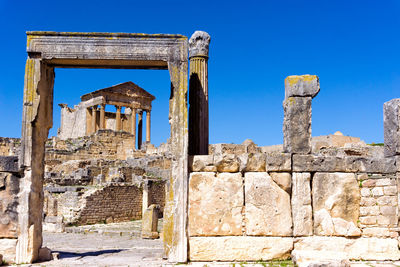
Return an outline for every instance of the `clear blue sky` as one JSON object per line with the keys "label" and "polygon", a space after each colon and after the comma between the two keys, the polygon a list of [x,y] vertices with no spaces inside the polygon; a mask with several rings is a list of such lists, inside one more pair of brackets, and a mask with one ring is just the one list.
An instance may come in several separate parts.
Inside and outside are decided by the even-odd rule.
{"label": "clear blue sky", "polygon": [[[313,102],[312,132],[314,136],[329,134],[338,130],[347,135],[360,137],[367,142],[383,142],[383,121],[382,106],[385,101],[400,97],[400,1],[395,0],[379,1],[330,1],[326,0],[306,1],[139,1],[28,1],[0,0],[1,49],[0,80],[0,136],[19,137],[21,129],[23,88],[26,53],[26,31],[35,30],[51,31],[176,33],[190,36],[196,30],[206,30],[211,36],[209,67],[210,143],[241,143],[248,137],[260,145],[269,145],[282,143],[284,80],[286,76],[298,74],[315,74],[320,77],[321,91]],[[165,141],[169,134],[168,117],[169,75],[166,71],[61,69],[56,69],[54,108],[54,129],[49,133],[51,137],[59,126],[60,109],[57,103],[77,104],[81,95],[90,91],[130,80],[136,83],[157,97],[153,107],[152,137],[155,144]]]}

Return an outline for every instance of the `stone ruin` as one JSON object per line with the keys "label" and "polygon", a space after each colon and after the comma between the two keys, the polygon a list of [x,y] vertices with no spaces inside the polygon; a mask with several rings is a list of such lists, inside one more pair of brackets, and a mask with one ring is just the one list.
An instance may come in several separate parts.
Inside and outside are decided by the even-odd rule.
{"label": "stone ruin", "polygon": [[[189,41],[182,35],[28,32],[28,56],[25,81],[23,130],[20,157],[6,156],[0,157],[0,198],[3,209],[0,225],[0,252],[5,258],[18,263],[38,260],[42,242],[43,185],[46,138],[51,124],[52,91],[55,67],[159,68],[169,70],[171,79],[170,122],[171,126],[170,153],[170,172],[165,198],[163,234],[165,256],[170,263],[193,261],[254,261],[292,258],[298,266],[341,264],[346,266],[350,260],[389,260],[400,260],[399,239],[400,119],[400,98],[384,103],[384,146],[367,146],[357,139],[351,139],[339,134],[312,140],[311,135],[311,105],[320,89],[318,77],[313,75],[290,76],[285,79],[284,119],[283,126],[283,146],[259,147],[247,140],[241,145],[228,144],[208,145],[208,77],[207,70],[210,36],[203,32],[195,32]],[[145,235],[153,235],[154,224],[148,223]],[[153,218],[156,205],[147,210],[146,216]],[[189,77],[189,111],[186,98]],[[52,204],[44,203],[47,209],[51,209]],[[189,74],[186,67],[190,61]]]}

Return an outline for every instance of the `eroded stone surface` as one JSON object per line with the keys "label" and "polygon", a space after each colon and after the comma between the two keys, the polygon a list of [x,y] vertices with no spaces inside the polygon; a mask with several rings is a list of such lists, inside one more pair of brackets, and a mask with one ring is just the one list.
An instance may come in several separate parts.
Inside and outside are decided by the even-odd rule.
{"label": "eroded stone surface", "polygon": [[396,172],[396,162],[393,157],[389,158],[370,157],[350,156],[340,157],[336,156],[316,155],[293,155],[293,171],[300,172],[360,172],[383,173],[392,173]]}
{"label": "eroded stone surface", "polygon": [[189,235],[194,236],[236,235],[241,235],[242,217],[241,211],[243,204],[243,185],[241,173],[221,173],[217,174],[208,172],[209,173],[191,173],[189,183]]}
{"label": "eroded stone surface", "polygon": [[218,172],[238,172],[240,168],[240,161],[238,157],[236,155],[232,154],[225,154],[223,155],[215,156],[214,161]]}
{"label": "eroded stone surface", "polygon": [[289,194],[277,185],[267,173],[263,172],[249,172],[245,174],[245,208],[246,230],[246,235],[277,236],[290,236],[292,233],[292,222],[290,200]]}
{"label": "eroded stone surface", "polygon": [[400,98],[396,99],[393,99],[389,101],[384,103],[383,109],[384,115],[384,152],[386,157],[398,155],[400,154]]}
{"label": "eroded stone surface", "polygon": [[248,172],[265,172],[266,166],[266,159],[265,154],[261,153],[250,153],[248,156],[247,161],[247,165],[245,170]]}
{"label": "eroded stone surface", "polygon": [[355,174],[349,173],[315,173],[312,183],[312,196],[313,204],[314,226],[314,234],[318,235],[353,236],[359,236],[361,233],[360,229],[356,226],[359,218],[360,201],[361,197],[358,183]]}
{"label": "eroded stone surface", "polygon": [[214,156],[212,155],[194,155],[196,156],[191,156],[189,159],[189,163],[193,172],[216,172],[217,170],[216,166],[212,165],[214,164]]}
{"label": "eroded stone surface", "polygon": [[292,195],[291,202],[292,206],[293,224],[293,236],[308,236],[313,234],[312,208],[311,205],[311,187],[310,180],[311,176],[310,173],[292,173]]}
{"label": "eroded stone surface", "polygon": [[19,178],[13,174],[9,173],[0,173],[0,191],[0,238],[16,238],[18,234],[18,212],[17,208],[19,203],[18,195],[19,191]]}
{"label": "eroded stone surface", "polygon": [[17,239],[12,239],[2,238],[4,239],[0,239],[0,254],[3,255],[3,260],[7,261],[5,262],[14,263],[15,261],[15,256],[17,243]]}
{"label": "eroded stone surface", "polygon": [[266,153],[266,171],[274,172],[281,171],[291,171],[291,156],[289,153],[273,152],[269,152],[271,153]]}
{"label": "eroded stone surface", "polygon": [[318,93],[320,90],[319,78],[315,75],[294,75],[292,76],[288,76],[285,80],[285,98],[292,97],[310,97],[314,98]]}
{"label": "eroded stone surface", "polygon": [[286,172],[269,172],[269,174],[275,183],[279,186],[289,194],[292,194],[292,177],[290,173]]}
{"label": "eroded stone surface", "polygon": [[190,252],[189,259],[192,261],[253,261],[279,259],[288,259],[293,248],[293,238],[277,237],[260,237],[238,236],[236,237],[190,237],[189,240]]}
{"label": "eroded stone surface", "polygon": [[295,153],[300,153],[307,154],[311,152],[311,107],[312,97],[289,97],[284,100],[283,104],[284,112],[283,133],[284,139],[283,146],[284,152]]}
{"label": "eroded stone surface", "polygon": [[400,255],[397,239],[373,238],[360,238],[330,237],[312,236],[314,237],[305,237],[296,239],[294,245],[294,249],[292,253],[298,261],[302,262],[307,261],[330,260],[341,260],[345,259],[350,260],[396,260],[400,259]]}

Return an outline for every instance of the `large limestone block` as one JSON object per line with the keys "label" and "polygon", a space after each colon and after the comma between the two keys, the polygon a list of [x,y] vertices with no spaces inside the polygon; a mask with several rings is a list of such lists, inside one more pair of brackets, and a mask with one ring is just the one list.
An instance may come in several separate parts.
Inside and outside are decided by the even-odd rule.
{"label": "large limestone block", "polygon": [[311,151],[311,107],[312,97],[290,97],[285,99],[283,103],[284,113],[283,131],[284,139],[283,146],[284,152],[292,153],[296,153],[309,154]]}
{"label": "large limestone block", "polygon": [[293,171],[298,172],[361,172],[384,173],[392,173],[396,172],[396,162],[394,158],[367,157],[359,156],[350,156],[340,157],[336,156],[314,155],[293,155]]}
{"label": "large limestone block", "polygon": [[156,239],[159,237],[159,233],[157,231],[158,221],[158,217],[160,206],[155,204],[152,204],[145,210],[143,215],[142,222],[142,238],[147,239]]}
{"label": "large limestone block", "polygon": [[247,235],[267,236],[291,236],[292,232],[292,223],[290,199],[289,194],[277,185],[267,173],[259,172],[249,172],[245,174],[245,210],[246,232]]}
{"label": "large limestone block", "polygon": [[360,202],[361,197],[360,190],[355,174],[351,173],[315,173],[312,182],[312,196],[313,204],[314,226],[314,234],[318,235],[339,236],[358,236],[362,233],[357,226],[357,222],[359,218]]}
{"label": "large limestone block", "polygon": [[243,205],[243,183],[241,173],[220,173],[217,175],[214,173],[191,173],[189,183],[189,236],[211,236],[234,235],[242,235],[242,215],[241,213]]}
{"label": "large limestone block", "polygon": [[16,250],[17,243],[17,239],[0,239],[0,254],[3,255],[3,260],[9,263],[13,263],[15,262]]}
{"label": "large limestone block", "polygon": [[400,98],[396,99],[393,99],[389,101],[384,103],[383,109],[384,113],[384,153],[386,157],[394,156],[396,155],[400,155]]}
{"label": "large limestone block", "polygon": [[292,192],[292,178],[290,173],[286,172],[269,172],[269,174],[275,183],[288,193],[291,194]]}
{"label": "large limestone block", "polygon": [[271,153],[266,153],[266,171],[276,172],[277,171],[291,171],[291,156],[289,153],[273,152],[269,152]]}
{"label": "large limestone block", "polygon": [[293,224],[293,236],[308,236],[313,234],[312,208],[311,205],[311,187],[310,180],[311,176],[310,173],[292,173],[292,195],[291,202],[292,206]]}
{"label": "large limestone block", "polygon": [[217,171],[220,172],[232,172],[230,173],[238,172],[240,168],[240,161],[238,157],[234,154],[226,154],[222,155],[219,155],[214,157],[215,165],[217,167]]}
{"label": "large limestone block", "polygon": [[[350,260],[396,260],[400,259],[400,252],[398,246],[398,242],[396,239],[374,238],[355,238],[314,236],[312,237],[305,237],[296,239],[292,255],[296,260],[297,264],[308,261],[313,262],[327,260],[341,260],[345,259]],[[305,266],[303,263],[301,266]]]}
{"label": "large limestone block", "polygon": [[293,248],[293,238],[283,237],[261,237],[239,236],[233,237],[190,237],[189,240],[189,259],[192,261],[255,261],[262,260],[287,259],[290,257],[290,253]]}
{"label": "large limestone block", "polygon": [[191,171],[196,172],[216,172],[217,170],[216,166],[212,165],[214,164],[214,156],[212,155],[197,155],[193,156],[189,156],[189,166],[191,167]]}
{"label": "large limestone block", "polygon": [[319,78],[315,75],[294,75],[292,76],[288,76],[285,80],[285,100],[289,97],[310,97],[314,98],[318,93],[320,90]]}

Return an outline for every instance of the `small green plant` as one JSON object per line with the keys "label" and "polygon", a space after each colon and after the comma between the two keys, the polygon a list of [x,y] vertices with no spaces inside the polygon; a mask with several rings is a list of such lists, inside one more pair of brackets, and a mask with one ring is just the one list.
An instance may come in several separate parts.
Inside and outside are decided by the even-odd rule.
{"label": "small green plant", "polygon": [[376,143],[372,142],[373,143],[367,145],[371,146],[384,146],[384,143]]}

